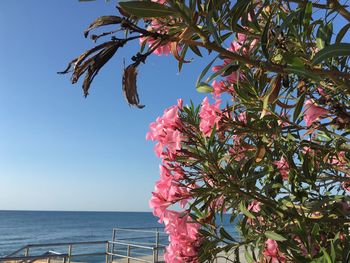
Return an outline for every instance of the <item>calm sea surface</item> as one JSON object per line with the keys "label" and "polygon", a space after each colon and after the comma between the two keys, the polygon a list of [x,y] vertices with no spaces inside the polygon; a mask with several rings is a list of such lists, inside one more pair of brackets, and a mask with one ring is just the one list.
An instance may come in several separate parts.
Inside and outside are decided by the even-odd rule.
{"label": "calm sea surface", "polygon": [[146,227],[162,227],[157,223],[157,219],[151,213],[145,212],[70,212],[24,211],[0,211],[0,256],[4,256],[27,244],[40,243],[50,243],[67,242],[84,241],[107,240],[111,240],[112,234],[112,229],[115,227],[129,228]]}

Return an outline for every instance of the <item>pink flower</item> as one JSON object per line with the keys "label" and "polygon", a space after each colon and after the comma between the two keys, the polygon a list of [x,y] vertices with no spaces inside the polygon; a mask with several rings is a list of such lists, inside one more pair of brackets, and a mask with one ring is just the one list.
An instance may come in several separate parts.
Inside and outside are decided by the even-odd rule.
{"label": "pink flower", "polygon": [[263,255],[266,257],[264,258],[270,260],[267,262],[275,263],[279,263],[286,262],[286,258],[285,257],[279,250],[279,249],[278,245],[276,241],[271,239],[267,239],[265,243],[265,248],[263,252]]}
{"label": "pink flower", "polygon": [[321,118],[324,118],[325,115],[329,114],[329,111],[313,103],[314,102],[310,99],[306,101],[304,105],[305,109],[304,114],[304,120],[306,124],[308,127],[312,125],[313,123]]}
{"label": "pink flower", "polygon": [[198,252],[201,241],[198,231],[200,227],[199,223],[191,222],[191,218],[190,218],[187,213],[182,213],[174,211],[168,211],[166,215],[166,219],[164,221],[165,227],[165,231],[169,234],[169,238],[170,244],[167,246],[165,255],[164,256],[165,261],[170,263],[177,262],[181,263],[184,262],[199,262],[198,257]]}
{"label": "pink flower", "polygon": [[181,124],[181,122],[178,116],[178,111],[182,106],[182,100],[178,100],[178,104],[171,107],[165,110],[163,116],[156,119],[156,121],[150,124],[150,131],[146,135],[146,140],[158,141],[155,147],[155,154],[159,157],[167,153],[170,157],[176,153],[176,151],[181,149],[181,144],[183,137],[181,133],[178,129]]}
{"label": "pink flower", "polygon": [[279,171],[282,176],[283,180],[288,180],[289,170],[289,165],[286,158],[282,156],[280,160],[278,161],[274,161],[273,164],[276,165],[279,170]]}
{"label": "pink flower", "polygon": [[261,209],[260,205],[262,204],[259,201],[255,200],[253,200],[248,206],[248,210],[254,212],[254,213],[258,213]]}
{"label": "pink flower", "polygon": [[[148,31],[160,33],[161,34],[168,33],[169,30],[167,26],[164,26],[160,20],[154,19],[153,18],[150,25],[147,29]],[[171,50],[171,42],[165,42],[167,43],[163,43],[155,49],[153,53],[157,55],[166,55],[170,54]],[[149,47],[153,49],[154,45],[158,44],[159,40],[157,40],[151,37],[141,37],[140,40],[140,44],[143,44],[145,40],[146,41]],[[163,4],[167,1],[163,0],[152,0],[153,2],[157,2],[161,4]]]}
{"label": "pink flower", "polygon": [[219,128],[219,122],[221,118],[222,113],[219,106],[221,101],[220,100],[216,100],[215,104],[211,105],[209,104],[208,97],[205,97],[202,103],[201,109],[199,115],[201,119],[200,124],[200,130],[203,132],[204,136],[210,136],[213,128],[215,124],[217,129]]}
{"label": "pink flower", "polygon": [[[243,55],[245,56],[249,56],[249,53],[255,48],[257,44],[257,40],[256,39],[252,40],[248,40],[248,39],[247,35],[238,32],[237,37],[237,41],[233,41],[228,49],[230,51],[234,53],[238,53]],[[230,84],[235,84],[239,80],[245,77],[244,76],[239,70],[230,73],[229,75],[225,76],[225,80]],[[216,72],[222,69],[233,62],[233,60],[231,59],[224,59],[223,64],[221,65],[215,66],[211,69],[215,72]],[[227,88],[224,92],[229,90]],[[215,88],[214,86],[214,90],[215,92]]]}
{"label": "pink flower", "polygon": [[232,85],[226,85],[228,84],[224,82],[226,81],[218,81],[214,80],[212,83],[214,96],[216,97],[220,97],[221,94],[226,92],[233,93],[234,91]]}
{"label": "pink flower", "polygon": [[[349,179],[349,181],[342,182],[342,186],[346,191],[350,192],[350,178]],[[346,174],[346,178],[347,177],[350,177],[348,174],[347,176]]]}
{"label": "pink flower", "polygon": [[318,86],[317,90],[320,95],[326,97],[324,96],[328,96],[327,95],[324,90],[323,88],[319,87]]}
{"label": "pink flower", "polygon": [[238,115],[237,120],[242,123],[247,124],[247,116],[246,111],[244,112],[242,112]]}

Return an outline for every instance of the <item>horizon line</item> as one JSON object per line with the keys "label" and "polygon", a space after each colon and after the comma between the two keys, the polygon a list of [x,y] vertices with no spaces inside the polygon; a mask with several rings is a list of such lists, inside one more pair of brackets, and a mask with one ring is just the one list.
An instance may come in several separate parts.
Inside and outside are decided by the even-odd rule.
{"label": "horizon line", "polygon": [[0,212],[92,212],[111,213],[152,213],[152,211],[118,211],[94,210],[50,210],[24,209],[0,209]]}

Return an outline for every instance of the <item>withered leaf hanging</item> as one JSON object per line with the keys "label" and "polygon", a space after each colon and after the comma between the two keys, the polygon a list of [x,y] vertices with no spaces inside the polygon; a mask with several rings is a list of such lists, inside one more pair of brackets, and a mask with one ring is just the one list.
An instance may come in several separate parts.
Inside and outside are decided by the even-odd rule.
{"label": "withered leaf hanging", "polygon": [[119,24],[121,23],[123,19],[121,17],[115,16],[103,16],[99,17],[89,25],[89,27],[84,31],[84,35],[86,38],[91,30],[102,26],[115,24]]}
{"label": "withered leaf hanging", "polygon": [[76,83],[83,74],[86,73],[85,76],[82,88],[83,88],[85,98],[88,94],[91,83],[102,67],[111,59],[118,49],[120,47],[124,44],[122,41],[116,41],[112,40],[104,43],[93,48],[85,52],[77,58],[74,59],[70,62],[65,70],[57,73],[62,74],[67,74],[73,65],[73,71],[71,79],[72,84]]}
{"label": "withered leaf hanging", "polygon": [[124,71],[122,83],[122,89],[125,97],[129,105],[135,106],[141,109],[145,107],[145,105],[143,105],[139,104],[139,97],[137,91],[137,83],[136,85],[137,79],[137,68],[134,64],[130,64]]}

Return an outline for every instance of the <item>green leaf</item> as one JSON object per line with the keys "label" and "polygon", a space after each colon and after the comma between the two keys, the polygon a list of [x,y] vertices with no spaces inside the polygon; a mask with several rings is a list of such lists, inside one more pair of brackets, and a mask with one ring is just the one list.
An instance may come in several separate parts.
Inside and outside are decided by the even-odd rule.
{"label": "green leaf", "polygon": [[305,93],[303,93],[300,97],[298,101],[295,109],[293,115],[293,122],[294,122],[298,119],[301,112],[302,108],[304,104],[305,98]]}
{"label": "green leaf", "polygon": [[332,263],[331,257],[329,255],[326,250],[327,249],[322,248],[323,256],[323,257],[326,261],[328,263]]}
{"label": "green leaf", "polygon": [[316,74],[311,71],[306,69],[307,68],[301,67],[290,66],[286,68],[286,71],[290,73],[290,74],[294,74],[296,75],[305,77],[316,81],[320,81],[322,80],[320,76]]}
{"label": "green leaf", "polygon": [[311,234],[313,237],[317,237],[319,233],[320,229],[319,224],[317,223],[315,223],[312,229]]}
{"label": "green leaf", "polygon": [[235,242],[236,240],[222,227],[221,226],[220,231],[221,236],[228,240]]}
{"label": "green leaf", "polygon": [[313,66],[314,65],[318,64],[323,61],[330,58],[342,56],[350,56],[350,43],[337,43],[328,46],[316,53],[312,61]]}
{"label": "green leaf", "polygon": [[214,79],[218,76],[220,75],[224,75],[225,74],[227,70],[232,70],[231,74],[234,71],[238,70],[239,66],[235,64],[237,63],[236,62],[232,62],[223,67],[219,70],[217,71],[209,77],[208,77],[206,81],[207,83]]}
{"label": "green leaf", "polygon": [[177,14],[174,10],[165,5],[156,3],[157,2],[145,1],[128,1],[124,2],[119,2],[120,7],[126,11],[128,13],[137,17],[144,18],[166,17],[169,16],[176,16]]}
{"label": "green leaf", "polygon": [[334,246],[334,243],[332,239],[331,244],[331,256],[332,262],[336,262],[336,254]]}
{"label": "green leaf", "polygon": [[204,82],[200,82],[198,86],[196,88],[197,91],[201,93],[208,93],[213,92],[213,87],[210,85]]}
{"label": "green leaf", "polygon": [[297,55],[290,52],[285,52],[283,55],[283,57],[289,66],[290,65],[292,67],[299,68],[303,68],[304,64],[303,62]]}
{"label": "green leaf", "polygon": [[308,2],[306,5],[305,10],[303,21],[304,29],[304,34],[308,33],[307,32],[307,29],[310,24],[310,23],[312,16],[312,2]]}
{"label": "green leaf", "polygon": [[248,263],[254,263],[255,262],[252,256],[248,251],[249,250],[246,250],[244,256],[245,254],[245,258]]}
{"label": "green leaf", "polygon": [[269,60],[268,45],[269,35],[270,23],[273,13],[274,12],[272,12],[268,20],[265,25],[263,32],[262,31],[261,42],[262,50],[267,60],[268,58]]}
{"label": "green leaf", "polygon": [[236,32],[236,28],[238,20],[242,17],[243,14],[246,10],[248,6],[251,2],[251,0],[238,0],[231,10],[231,27],[233,32]]}
{"label": "green leaf", "polygon": [[266,231],[265,234],[266,237],[273,240],[278,241],[286,241],[287,239],[282,236],[283,235],[278,234],[273,231]]}
{"label": "green leaf", "polygon": [[207,24],[209,32],[211,33],[217,45],[221,46],[222,41],[219,36],[218,31],[215,27],[213,21],[213,11],[210,11],[207,16]]}
{"label": "green leaf", "polygon": [[193,46],[191,45],[189,46],[192,51],[197,55],[201,57],[202,57],[202,55],[198,47],[197,46]]}
{"label": "green leaf", "polygon": [[244,202],[240,202],[239,206],[239,210],[246,216],[249,218],[255,218],[255,216],[251,213],[250,213],[243,203]]}
{"label": "green leaf", "polygon": [[[275,47],[276,42],[278,38],[281,34],[284,29],[288,27],[291,22],[292,24],[293,19],[298,15],[301,10],[299,9],[297,9],[297,10],[286,17],[280,27],[276,30],[274,39],[272,41],[270,46],[273,47]],[[272,55],[273,49],[271,49],[270,54],[271,55]]]}
{"label": "green leaf", "polygon": [[335,41],[336,43],[340,43],[347,32],[350,28],[350,23],[349,23],[345,25],[338,33]]}
{"label": "green leaf", "polygon": [[197,80],[196,85],[197,87],[203,78],[207,73],[215,61],[219,56],[216,56],[203,70]]}
{"label": "green leaf", "polygon": [[316,47],[320,50],[322,50],[325,46],[325,45],[324,41],[320,38],[316,38]]}

